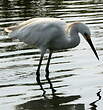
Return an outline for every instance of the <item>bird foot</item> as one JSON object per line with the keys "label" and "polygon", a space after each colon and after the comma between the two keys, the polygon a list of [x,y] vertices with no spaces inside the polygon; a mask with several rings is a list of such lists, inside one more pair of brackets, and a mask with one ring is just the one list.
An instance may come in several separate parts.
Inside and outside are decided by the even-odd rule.
{"label": "bird foot", "polygon": [[45,96],[46,91],[43,91],[42,97],[43,96]]}
{"label": "bird foot", "polygon": [[54,95],[56,91],[53,87],[52,90],[52,94]]}

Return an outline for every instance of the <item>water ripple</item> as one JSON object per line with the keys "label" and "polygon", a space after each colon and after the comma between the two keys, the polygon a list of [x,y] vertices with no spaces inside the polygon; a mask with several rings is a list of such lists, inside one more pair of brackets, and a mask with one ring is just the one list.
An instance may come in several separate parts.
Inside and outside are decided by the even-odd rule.
{"label": "water ripple", "polygon": [[[0,109],[3,110],[8,108],[8,110],[17,110],[26,109],[31,110],[35,107],[40,110],[43,108],[52,109],[66,109],[71,108],[69,109],[83,110],[87,109],[93,106],[94,102],[91,106],[91,104],[96,98],[95,94],[96,94],[98,89],[103,89],[103,79],[102,81],[103,73],[102,64],[103,56],[103,35],[102,37],[103,31],[103,0],[85,0],[87,1],[79,0],[51,0],[53,1],[47,0],[37,0],[33,1],[33,0],[29,1],[19,0],[21,1],[15,0],[4,0],[0,2],[0,100],[1,104],[0,105]],[[40,57],[40,50],[33,46],[29,46],[19,41],[13,40],[3,31],[4,27],[13,25],[17,23],[21,22],[34,17],[56,17],[64,19],[68,24],[75,21],[79,21],[85,23],[90,27],[92,34],[93,38],[92,39],[98,53],[100,57],[100,61],[98,62],[93,55],[88,45],[81,37],[81,42],[79,46],[74,49],[66,50],[62,51],[58,51],[53,54],[50,67],[50,77],[53,85],[57,90],[56,95],[57,93],[58,98],[43,99],[43,97],[39,94],[42,94],[40,89],[36,81],[36,76],[35,72],[36,72]],[[45,69],[48,57],[48,51],[44,58],[41,70],[41,80],[43,85],[47,92],[47,96],[51,95],[50,89],[45,77]],[[96,110],[102,110],[103,105],[100,101],[96,105]],[[11,106],[15,108],[11,109]],[[103,95],[101,91],[101,96]]]}

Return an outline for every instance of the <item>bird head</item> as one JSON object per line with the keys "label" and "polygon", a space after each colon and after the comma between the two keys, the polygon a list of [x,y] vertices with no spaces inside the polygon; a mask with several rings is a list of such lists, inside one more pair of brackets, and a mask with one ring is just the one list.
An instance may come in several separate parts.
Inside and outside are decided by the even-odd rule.
{"label": "bird head", "polygon": [[94,53],[98,60],[99,60],[99,58],[95,48],[94,47],[94,46],[91,40],[91,34],[89,29],[85,24],[81,23],[80,22],[78,28],[79,26],[78,31],[79,32],[80,32],[85,39],[89,44]]}

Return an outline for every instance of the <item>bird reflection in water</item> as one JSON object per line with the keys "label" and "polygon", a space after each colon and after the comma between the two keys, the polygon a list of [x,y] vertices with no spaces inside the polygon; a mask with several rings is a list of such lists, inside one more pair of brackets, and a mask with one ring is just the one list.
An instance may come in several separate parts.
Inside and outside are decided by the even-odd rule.
{"label": "bird reflection in water", "polygon": [[96,103],[100,100],[101,100],[101,94],[100,96],[101,90],[100,88],[99,91],[97,93],[98,99],[91,103],[90,104],[91,107],[90,110],[98,110],[96,109],[97,107]]}
{"label": "bird reflection in water", "polygon": [[16,106],[16,110],[35,110],[33,109],[38,110],[85,110],[84,104],[66,104],[72,101],[76,100],[80,98],[80,95],[68,96],[67,97],[61,96],[57,96],[55,95],[51,98],[44,97],[43,99],[29,101],[23,104]]}

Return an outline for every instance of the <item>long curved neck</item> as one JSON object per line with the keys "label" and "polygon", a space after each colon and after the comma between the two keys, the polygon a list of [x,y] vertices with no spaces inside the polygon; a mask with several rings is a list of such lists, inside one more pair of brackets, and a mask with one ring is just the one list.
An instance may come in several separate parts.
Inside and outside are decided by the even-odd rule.
{"label": "long curved neck", "polygon": [[71,44],[74,48],[75,47],[78,45],[79,45],[80,41],[80,38],[78,34],[78,26],[77,25],[79,24],[73,24],[75,25],[71,27],[70,34]]}
{"label": "long curved neck", "polygon": [[68,48],[73,48],[77,46],[77,44],[78,46],[80,42],[80,38],[78,34],[78,26],[77,25],[79,24],[73,24],[73,27],[72,25],[70,31],[70,35],[71,36],[67,37],[67,40],[68,44],[67,42]]}

